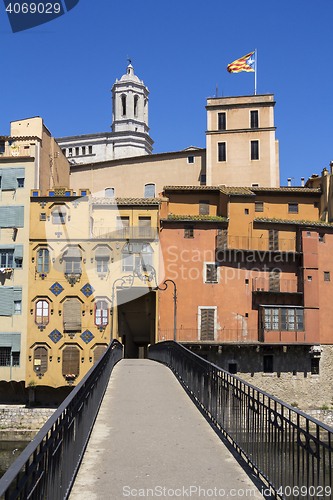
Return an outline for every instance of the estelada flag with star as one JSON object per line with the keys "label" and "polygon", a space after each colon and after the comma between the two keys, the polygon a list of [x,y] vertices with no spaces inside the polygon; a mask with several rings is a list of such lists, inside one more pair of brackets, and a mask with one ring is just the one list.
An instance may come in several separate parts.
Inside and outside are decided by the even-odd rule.
{"label": "estelada flag with star", "polygon": [[255,59],[251,57],[256,52],[254,51],[252,52],[237,60],[236,60],[227,66],[227,71],[230,73],[237,73],[243,71],[249,72],[253,72],[256,70],[254,69],[255,63]]}

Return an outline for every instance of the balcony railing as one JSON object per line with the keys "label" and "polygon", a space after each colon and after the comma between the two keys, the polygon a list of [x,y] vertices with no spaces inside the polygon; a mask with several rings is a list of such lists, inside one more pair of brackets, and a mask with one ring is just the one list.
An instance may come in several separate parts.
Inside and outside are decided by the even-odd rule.
{"label": "balcony railing", "polygon": [[302,282],[296,278],[294,279],[275,279],[262,277],[252,278],[252,291],[255,293],[265,292],[278,293],[291,293],[289,294],[302,293],[303,291]]}
{"label": "balcony railing", "polygon": [[117,240],[121,239],[128,240],[152,240],[156,239],[157,235],[157,230],[152,227],[145,227],[131,226],[129,227],[124,227],[120,228],[114,227],[102,227],[93,229],[92,237],[98,239],[104,239]]}
{"label": "balcony railing", "polygon": [[296,237],[285,239],[280,238],[277,240],[273,241],[268,238],[225,235],[216,235],[216,251],[222,251],[228,249],[250,250],[255,251],[268,251],[293,252],[297,252],[296,241]]}
{"label": "balcony railing", "polygon": [[1,146],[0,144],[0,158],[5,157],[22,157],[22,156],[26,157],[26,156],[30,157],[31,149],[29,145],[19,145],[11,146],[5,145],[7,146]]}
{"label": "balcony railing", "polygon": [[[208,335],[196,328],[191,329],[187,328],[176,330],[176,342],[197,342],[211,344],[218,344],[224,342],[258,342],[258,329],[249,329],[242,327],[241,322],[239,322],[239,328],[234,328],[230,329],[226,328],[215,331]],[[159,329],[159,341],[169,340],[173,340],[174,336],[174,329]]]}

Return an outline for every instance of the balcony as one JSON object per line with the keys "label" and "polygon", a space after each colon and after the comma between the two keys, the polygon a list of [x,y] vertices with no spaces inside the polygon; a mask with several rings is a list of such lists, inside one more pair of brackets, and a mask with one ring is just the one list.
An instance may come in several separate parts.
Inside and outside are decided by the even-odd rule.
{"label": "balcony", "polygon": [[266,293],[273,294],[271,293],[286,294],[296,294],[298,295],[303,293],[303,285],[302,281],[296,278],[292,279],[260,277],[252,279],[252,292],[260,294],[261,293]]}
{"label": "balcony", "polygon": [[18,145],[12,146],[4,145],[0,143],[0,159],[3,158],[27,157],[31,157],[31,149],[29,145]]}
{"label": "balcony", "polygon": [[[176,341],[181,342],[207,344],[233,343],[254,343],[258,342],[258,329],[249,329],[241,326],[237,329],[225,328],[212,332],[211,339],[202,337],[198,328],[182,328],[176,330]],[[158,335],[159,341],[168,340],[173,340],[174,336],[174,329],[159,329]]]}
{"label": "balcony", "polygon": [[131,226],[129,227],[124,227],[120,228],[114,227],[106,227],[94,228],[91,236],[95,239],[122,240],[155,240],[158,234],[156,229],[152,227],[145,227]]}
{"label": "balcony", "polygon": [[260,237],[235,236],[222,234],[218,234],[215,241],[216,247],[216,251],[224,251],[229,249],[247,251],[274,252],[297,252],[296,237],[294,237],[287,239],[278,238],[273,240],[268,238]]}

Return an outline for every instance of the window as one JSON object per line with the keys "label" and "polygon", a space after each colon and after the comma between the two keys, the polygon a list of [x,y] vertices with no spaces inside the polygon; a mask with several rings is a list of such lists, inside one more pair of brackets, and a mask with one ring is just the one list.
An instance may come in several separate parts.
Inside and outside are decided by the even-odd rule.
{"label": "window", "polygon": [[79,156],[79,147],[76,147],[75,150],[75,155],[78,156]]}
{"label": "window", "polygon": [[235,363],[231,362],[233,363],[228,363],[228,372],[231,374],[237,374],[237,363]]}
{"label": "window", "polygon": [[213,341],[214,339],[215,323],[215,309],[211,308],[209,309],[201,309],[200,311],[201,315],[200,320],[200,340],[205,341]]}
{"label": "window", "polygon": [[226,130],[226,113],[224,112],[220,113],[218,113],[218,130]]}
{"label": "window", "polygon": [[44,248],[45,249],[40,249],[37,253],[37,272],[40,273],[48,273],[49,271],[49,250]]}
{"label": "window", "polygon": [[144,197],[146,198],[155,197],[155,184],[146,184],[145,186],[144,193]]}
{"label": "window", "polygon": [[152,261],[153,251],[150,245],[146,243],[126,243],[123,248],[122,252],[123,264],[122,268],[123,272],[130,272],[134,270],[138,271],[138,272],[147,270],[147,266],[152,266]]}
{"label": "window", "polygon": [[65,300],[63,307],[63,322],[64,332],[81,332],[81,303],[78,299],[74,298],[69,298]]}
{"label": "window", "polygon": [[14,250],[1,250],[0,253],[0,267],[3,268],[8,268],[12,269],[13,268],[14,256]]}
{"label": "window", "polygon": [[65,157],[66,155],[66,148],[65,148],[63,149],[62,150],[63,155],[64,154]]}
{"label": "window", "polygon": [[269,272],[269,291],[276,292],[280,292],[280,270],[276,269]]}
{"label": "window", "polygon": [[124,95],[121,96],[122,110],[122,116],[126,116],[126,96]]}
{"label": "window", "polygon": [[264,207],[263,202],[262,202],[258,201],[260,202],[255,202],[255,212],[262,212],[264,211]]}
{"label": "window", "polygon": [[1,186],[1,190],[14,190],[18,188],[24,188],[25,171],[25,167],[6,167],[0,168]]}
{"label": "window", "polygon": [[68,156],[71,157],[72,155],[72,148],[69,148],[68,151]]}
{"label": "window", "polygon": [[324,233],[319,233],[319,242],[324,242]]}
{"label": "window", "polygon": [[106,350],[106,346],[102,345],[100,345],[95,348],[93,353],[94,355],[94,362],[95,364],[104,352]]}
{"label": "window", "polygon": [[4,141],[0,141],[0,154],[4,154],[5,152],[5,143]]}
{"label": "window", "polygon": [[274,229],[270,229],[272,230],[269,230],[269,250],[272,251],[278,251],[279,249],[278,234],[278,230]]}
{"label": "window", "polygon": [[291,213],[298,213],[298,203],[288,203],[288,212]]}
{"label": "window", "polygon": [[82,146],[82,155],[85,155],[86,153],[86,147],[84,146]]}
{"label": "window", "polygon": [[251,187],[255,188],[259,187],[259,184],[257,183],[253,183],[252,182]]}
{"label": "window", "polygon": [[52,223],[55,224],[65,224],[66,220],[66,209],[63,207],[59,207],[52,211]]}
{"label": "window", "polygon": [[24,188],[25,179],[23,178],[17,178],[17,187],[20,188]]}
{"label": "window", "polygon": [[114,188],[106,188],[105,191],[105,197],[114,197]]}
{"label": "window", "polygon": [[93,153],[93,149],[92,146],[89,146],[88,148],[89,154],[92,154]]}
{"label": "window", "polygon": [[250,127],[253,128],[258,128],[258,110],[255,110],[250,112]]}
{"label": "window", "polygon": [[43,347],[37,347],[34,351],[34,366],[33,368],[36,373],[40,373],[42,374],[46,372],[47,370],[47,365],[48,361],[47,356],[48,355],[47,348]]}
{"label": "window", "polygon": [[217,248],[219,249],[223,249],[227,248],[227,229],[222,228],[218,228],[217,231]]}
{"label": "window", "polygon": [[80,353],[79,349],[75,346],[66,346],[63,351],[62,362],[62,372],[63,376],[70,375],[79,376],[79,363]]}
{"label": "window", "polygon": [[15,300],[14,303],[14,315],[21,315],[22,313],[22,301],[20,300]]}
{"label": "window", "polygon": [[205,263],[205,283],[217,283],[218,281],[218,268],[216,264],[217,263]]}
{"label": "window", "polygon": [[249,209],[247,208],[245,208],[245,215],[248,215],[249,213]]}
{"label": "window", "polygon": [[218,161],[221,162],[225,162],[226,160],[226,143],[224,142],[220,143],[218,143]]}
{"label": "window", "polygon": [[125,238],[128,236],[129,232],[129,217],[127,216],[118,216],[117,219],[117,236],[121,238]]}
{"label": "window", "polygon": [[264,355],[263,358],[263,369],[264,373],[273,373],[273,355]]}
{"label": "window", "polygon": [[304,331],[304,313],[302,308],[286,307],[276,307],[268,308],[264,308],[263,322],[263,326],[265,330],[290,331]]}
{"label": "window", "polygon": [[95,322],[96,326],[100,327],[105,326],[108,324],[108,304],[105,300],[100,300],[96,302],[95,307]]}
{"label": "window", "polygon": [[151,217],[147,217],[141,216],[143,217],[139,217],[139,237],[144,237],[149,238],[151,235]]}
{"label": "window", "polygon": [[199,215],[209,215],[209,207],[210,203],[209,200],[200,200],[199,203]]}
{"label": "window", "polygon": [[110,254],[110,250],[106,247],[100,247],[96,249],[95,255],[96,265],[96,269],[97,273],[101,274],[102,273],[107,273],[109,269]]}
{"label": "window", "polygon": [[193,238],[194,236],[194,226],[191,226],[187,225],[185,226],[184,227],[184,238]]}
{"label": "window", "polygon": [[251,160],[259,160],[259,141],[255,140],[256,141],[251,141]]}
{"label": "window", "polygon": [[134,100],[134,116],[137,116],[138,114],[138,104],[139,96],[135,95]]}
{"label": "window", "polygon": [[319,375],[319,366],[320,358],[318,357],[312,357],[311,360],[311,374],[314,375]]}
{"label": "window", "polygon": [[0,366],[2,367],[11,366],[11,348],[9,347],[0,347]]}
{"label": "window", "polygon": [[201,174],[201,184],[205,185],[206,183],[206,174]]}
{"label": "window", "polygon": [[188,164],[193,164],[195,162],[194,157],[195,156],[188,156],[187,161]]}
{"label": "window", "polygon": [[40,221],[46,221],[46,213],[40,213]]}
{"label": "window", "polygon": [[2,182],[2,178],[0,175],[0,190],[1,188]]}
{"label": "window", "polygon": [[38,300],[35,305],[35,323],[38,325],[47,325],[49,321],[49,303],[45,300]]}
{"label": "window", "polygon": [[324,270],[324,281],[330,281],[330,272],[325,272]]}

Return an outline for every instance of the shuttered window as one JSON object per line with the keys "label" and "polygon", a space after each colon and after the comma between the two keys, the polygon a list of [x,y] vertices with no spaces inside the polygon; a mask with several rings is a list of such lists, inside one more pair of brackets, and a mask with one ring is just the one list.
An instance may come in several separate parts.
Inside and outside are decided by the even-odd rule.
{"label": "shuttered window", "polygon": [[217,248],[222,249],[228,248],[227,247],[227,229],[219,228],[217,231]]}
{"label": "shuttered window", "polygon": [[[15,311],[14,307],[15,303],[22,302],[22,287],[10,287],[2,286],[0,289],[0,316],[9,316],[14,315]],[[16,309],[16,314],[20,314],[20,312],[18,313]]]}
{"label": "shuttered window", "polygon": [[34,366],[33,368],[36,373],[45,373],[47,370],[47,361],[48,363],[47,357],[48,353],[47,348],[43,347],[37,347],[34,351]]}
{"label": "shuttered window", "polygon": [[274,229],[270,229],[272,230],[269,230],[269,250],[271,251],[275,251],[279,250],[278,235],[278,230]]}
{"label": "shuttered window", "polygon": [[147,184],[145,185],[144,196],[146,198],[155,197],[155,184]]}
{"label": "shuttered window", "polygon": [[184,227],[184,238],[193,238],[194,236],[194,226],[188,226],[188,225]]}
{"label": "shuttered window", "polygon": [[213,309],[201,309],[201,339],[199,340],[214,340],[214,328],[215,310]]}
{"label": "shuttered window", "polygon": [[0,366],[20,366],[20,356],[21,338],[21,334],[16,332],[0,332]]}
{"label": "shuttered window", "polygon": [[106,350],[106,346],[97,346],[94,350],[94,362],[95,364],[104,352]]}
{"label": "shuttered window", "polygon": [[0,245],[0,268],[22,268],[23,252],[23,245]]}
{"label": "shuttered window", "polygon": [[79,300],[75,298],[69,298],[64,302],[63,311],[63,320],[64,332],[81,332],[81,304]]}
{"label": "shuttered window", "polygon": [[217,265],[213,263],[208,263],[210,264],[206,264],[205,281],[207,283],[215,283],[218,281],[217,278]]}
{"label": "shuttered window", "polygon": [[269,291],[279,292],[280,290],[280,271],[278,270],[274,270],[269,272]]}
{"label": "shuttered window", "polygon": [[106,247],[100,247],[96,249],[95,254],[96,265],[96,269],[98,273],[103,273],[108,272],[108,266],[110,258],[110,250]]}
{"label": "shuttered window", "polygon": [[105,191],[105,197],[114,197],[114,188],[106,188]]}
{"label": "shuttered window", "polygon": [[69,375],[73,375],[78,376],[79,374],[79,359],[80,353],[78,348],[74,346],[66,346],[63,351],[62,370],[63,377],[64,376]]}
{"label": "shuttered window", "polygon": [[0,227],[5,228],[20,228],[24,227],[24,206],[18,205],[14,205],[10,206],[0,206]]}
{"label": "shuttered window", "polygon": [[151,223],[151,217],[139,217],[139,237],[150,237]]}
{"label": "shuttered window", "polygon": [[121,238],[125,238],[128,234],[129,222],[129,217],[127,216],[120,217],[122,216],[118,217],[117,218],[117,236]]}
{"label": "shuttered window", "polygon": [[199,201],[199,214],[202,215],[209,215],[209,200],[203,200]]}
{"label": "shuttered window", "polygon": [[[3,167],[4,168],[0,168],[1,186],[1,190],[12,190],[18,188],[18,187],[24,187],[25,169],[24,167],[11,167],[7,168]],[[22,185],[22,179],[23,181],[23,186]],[[18,182],[20,178],[20,183]]]}
{"label": "shuttered window", "polygon": [[71,247],[65,252],[63,257],[65,262],[65,274],[80,274],[82,273],[81,262],[82,257],[81,256],[80,248],[78,246],[74,246],[72,247]]}

